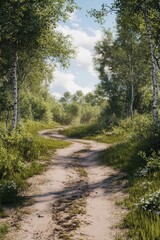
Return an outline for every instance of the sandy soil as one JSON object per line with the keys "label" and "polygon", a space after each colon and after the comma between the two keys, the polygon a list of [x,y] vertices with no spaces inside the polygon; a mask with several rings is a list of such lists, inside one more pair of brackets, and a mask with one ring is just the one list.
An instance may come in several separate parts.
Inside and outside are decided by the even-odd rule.
{"label": "sandy soil", "polygon": [[[73,143],[68,147],[64,149],[58,150],[52,160],[52,162],[47,171],[40,175],[30,178],[31,187],[28,192],[28,196],[34,203],[30,206],[23,208],[22,213],[18,220],[19,229],[15,228],[15,223],[13,229],[8,236],[8,239],[17,240],[54,240],[58,239],[89,240],[112,240],[121,233],[116,226],[119,222],[124,214],[124,210],[117,206],[116,206],[115,202],[123,197],[123,193],[124,183],[122,179],[122,174],[109,167],[105,167],[98,164],[99,153],[107,147],[108,145],[93,141],[74,139],[69,139],[69,141]],[[60,139],[68,140],[67,138],[57,133],[50,131],[44,131],[40,133],[45,137],[59,138]]]}

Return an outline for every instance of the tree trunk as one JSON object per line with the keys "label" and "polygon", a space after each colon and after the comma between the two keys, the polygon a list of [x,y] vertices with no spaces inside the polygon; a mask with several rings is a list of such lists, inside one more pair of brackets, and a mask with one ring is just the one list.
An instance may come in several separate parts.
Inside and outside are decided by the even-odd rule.
{"label": "tree trunk", "polygon": [[6,114],[6,118],[4,119],[6,119],[5,124],[6,122],[5,126],[6,124],[6,129],[8,129],[9,116],[9,111],[7,110]]}
{"label": "tree trunk", "polygon": [[133,111],[134,97],[134,83],[133,85],[134,81],[134,74],[131,58],[129,54],[129,58],[128,56],[129,60],[130,75],[130,96],[129,111],[129,115],[132,119],[133,117]]}
{"label": "tree trunk", "polygon": [[146,27],[147,32],[148,36],[149,45],[151,58],[152,68],[152,77],[153,93],[153,121],[156,122],[158,121],[158,112],[157,108],[158,94],[158,85],[156,73],[156,62],[154,56],[153,46],[152,39],[152,34],[151,27],[149,21],[147,5],[147,0],[144,0],[144,16]]}
{"label": "tree trunk", "polygon": [[133,81],[131,84],[131,94],[130,107],[130,115],[132,119],[133,116],[133,110],[134,96],[134,90]]}
{"label": "tree trunk", "polygon": [[18,60],[17,54],[15,54],[15,58],[14,58],[12,67],[11,71],[11,75],[13,87],[13,96],[14,100],[13,111],[12,128],[13,131],[16,128],[17,124],[18,108],[18,96],[17,81],[17,58]]}
{"label": "tree trunk", "polygon": [[[17,122],[19,125],[21,118],[21,110],[20,112],[21,108],[20,110],[20,104],[19,104],[18,104],[17,117]],[[17,89],[18,93],[18,98],[17,99],[18,103],[20,103],[19,97],[20,99],[19,92],[19,88]]]}

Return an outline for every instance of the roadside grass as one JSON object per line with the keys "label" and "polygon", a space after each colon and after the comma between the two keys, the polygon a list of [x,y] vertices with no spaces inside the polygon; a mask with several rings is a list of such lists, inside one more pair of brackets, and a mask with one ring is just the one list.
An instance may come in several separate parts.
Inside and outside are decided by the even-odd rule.
{"label": "roadside grass", "polygon": [[[157,157],[159,146],[159,139],[160,135],[157,130],[155,134],[154,129],[149,129],[148,133],[145,132],[144,135],[136,133],[131,139],[126,142],[119,143],[112,146],[104,151],[101,155],[101,159],[104,164],[109,165],[115,168],[119,169],[127,174],[128,184],[126,189],[128,196],[123,203],[128,210],[128,214],[126,215],[122,224],[122,228],[127,229],[127,234],[125,239],[140,240],[156,240],[160,239],[160,194],[158,194],[160,190],[160,173],[157,169],[160,164],[160,158]],[[146,158],[141,156],[145,154]],[[155,155],[151,153],[155,151]]]}
{"label": "roadside grass", "polygon": [[44,129],[55,129],[53,128],[57,127],[58,124],[57,123],[53,121],[48,123],[44,122],[36,122],[38,121],[27,120],[27,121],[23,123],[23,121],[20,126],[21,127],[25,129],[25,130],[34,135],[37,135],[37,132]]}
{"label": "roadside grass", "polygon": [[126,240],[160,240],[160,124],[153,125],[148,117],[149,116],[136,116],[136,119],[127,119],[118,126],[113,128],[110,132],[105,131],[101,131],[101,133],[95,134],[96,130],[88,132],[93,129],[87,127],[83,129],[83,126],[72,128],[65,130],[64,134],[70,135],[73,137],[82,137],[108,143],[115,143],[100,154],[100,158],[102,163],[113,167],[126,173],[127,182],[126,191],[128,196],[121,204],[125,206],[128,210],[128,211],[120,227],[125,230],[126,234],[123,238],[117,236],[117,239]]}
{"label": "roadside grass", "polygon": [[85,137],[85,139],[89,139],[94,140],[96,141],[105,143],[110,144],[121,142],[123,142],[127,140],[127,138],[128,140],[130,136],[126,134],[127,135],[123,134],[124,135],[120,134],[117,134],[110,132],[107,133],[106,131],[105,133],[94,135],[90,137],[86,136],[88,137]]}
{"label": "roadside grass", "polygon": [[[108,165],[121,170],[127,174],[128,185],[126,189],[128,196],[122,204],[128,209],[128,213],[125,217],[121,227],[127,229],[127,233],[124,239],[141,240],[156,240],[160,239],[160,211],[154,211],[158,208],[155,205],[154,200],[150,203],[150,198],[154,197],[155,192],[160,191],[160,173],[156,169],[156,167],[150,171],[151,166],[156,166],[160,164],[159,159],[155,160],[157,157],[159,146],[159,136],[158,129],[156,130],[152,125],[148,130],[140,131],[132,134],[132,138],[128,138],[128,140],[114,145],[104,151],[101,155],[101,159],[104,164]],[[160,207],[160,198],[158,194],[156,200]],[[151,158],[152,152],[156,151],[155,155]],[[152,159],[153,163],[147,159]],[[146,169],[148,171],[145,176]],[[143,157],[144,153],[146,157]]]}
{"label": "roadside grass", "polygon": [[119,125],[114,127],[109,127],[105,129],[99,124],[97,123],[92,123],[87,125],[73,126],[70,127],[61,131],[64,135],[66,135],[70,137],[76,137],[80,138],[96,140],[97,141],[107,143],[109,144],[116,143],[128,142],[136,133],[140,134],[141,133],[143,134],[148,128],[151,124],[151,119],[149,115],[140,115],[136,113],[135,114],[133,118],[129,118],[122,120],[119,121]]}
{"label": "roadside grass", "polygon": [[87,136],[91,136],[100,132],[98,125],[95,123],[90,124],[77,126],[72,126],[68,128],[66,128],[62,130],[60,130],[60,132],[69,137],[74,137],[81,138]]}
{"label": "roadside grass", "polygon": [[4,223],[0,225],[0,240],[4,240],[5,235],[8,233],[9,228],[9,224],[5,223]]}
{"label": "roadside grass", "polygon": [[138,152],[142,150],[141,146],[138,143],[131,140],[127,142],[125,142],[119,143],[111,146],[105,150],[101,153],[101,159],[102,163],[106,164],[115,168],[117,168],[126,173],[127,173],[128,177],[132,178],[135,172],[139,167],[143,167],[145,165],[145,161],[143,161],[141,157],[138,154]]}
{"label": "roadside grass", "polygon": [[123,141],[124,141],[130,136],[127,134],[122,134],[111,132],[106,131],[99,129],[98,125],[93,123],[88,125],[73,126],[59,131],[63,134],[69,137],[77,138],[81,138],[86,139],[93,140],[110,144],[111,143],[115,143]]}

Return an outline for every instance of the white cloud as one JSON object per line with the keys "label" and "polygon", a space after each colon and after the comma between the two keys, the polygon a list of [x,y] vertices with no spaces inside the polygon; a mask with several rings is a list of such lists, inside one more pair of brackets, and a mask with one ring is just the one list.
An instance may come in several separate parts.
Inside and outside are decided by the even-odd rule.
{"label": "white cloud", "polygon": [[86,48],[82,47],[79,47],[78,50],[77,54],[76,59],[78,63],[78,64],[82,65],[86,65],[87,66],[91,65],[92,61],[92,52]]}
{"label": "white cloud", "polygon": [[97,74],[95,70],[94,71],[94,67],[92,57],[92,52],[89,50],[83,47],[79,47],[76,59],[77,63],[77,66],[86,66],[87,68],[88,73],[93,77],[97,78]]}
{"label": "white cloud", "polygon": [[81,26],[80,28],[81,19],[78,18],[76,14],[77,11],[73,11],[75,12],[71,13],[70,18],[70,22],[73,28],[79,28],[80,30]]}
{"label": "white cloud", "polygon": [[62,26],[62,25],[58,27],[58,30],[62,32],[66,35],[71,35],[72,39],[73,39],[73,43],[75,47],[84,47],[88,49],[93,49],[95,45],[95,44],[101,37],[101,32],[98,30],[90,29],[90,30],[92,33],[91,35],[89,34],[85,31],[81,29],[74,29],[67,26]]}
{"label": "white cloud", "polygon": [[[58,30],[64,33],[64,35],[69,35],[72,37],[73,41],[73,45],[77,48],[76,65],[80,67],[86,67],[88,72],[92,77],[96,77],[97,79],[97,75],[94,69],[92,60],[93,56],[92,55],[94,47],[97,41],[100,40],[102,35],[100,30],[96,30],[92,28],[87,29],[90,30],[87,32],[81,29],[74,29],[70,27],[66,26],[59,26]],[[75,22],[75,24],[77,24],[76,19],[76,15],[73,14],[74,17],[73,18]]]}
{"label": "white cloud", "polygon": [[[70,26],[64,25],[60,25],[57,30],[61,32],[65,35],[70,35],[72,39],[73,45],[77,50],[77,55],[74,62],[75,65],[75,72],[71,73],[66,73],[61,70],[62,71],[58,70],[54,73],[54,81],[51,86],[51,92],[58,98],[63,95],[64,91],[69,91],[73,94],[78,90],[83,90],[81,91],[85,94],[91,91],[93,91],[94,85],[95,84],[93,84],[97,77],[97,75],[94,69],[93,64],[92,57],[93,59],[93,50],[95,45],[97,41],[101,39],[101,32],[100,30],[96,30],[92,28],[88,28],[88,30],[85,29],[85,30],[81,28],[81,21],[82,20],[77,17],[76,12],[75,12],[71,14],[70,21]],[[84,80],[85,72],[86,74],[86,78],[88,78],[88,82],[90,82],[90,84],[86,84],[93,87],[82,87],[81,84],[82,84],[81,75],[82,74]],[[84,81],[83,79],[83,83],[84,85]],[[79,72],[78,74],[76,73]]]}
{"label": "white cloud", "polygon": [[50,89],[54,96],[58,98],[63,95],[64,92],[68,91],[72,93],[73,94],[78,90],[80,90],[85,94],[92,91],[93,89],[86,87],[79,86],[76,82],[76,78],[77,76],[71,73],[65,73],[58,70],[56,70],[54,74],[54,82],[51,84]]}
{"label": "white cloud", "polygon": [[88,67],[88,71],[93,77],[97,78],[98,76],[97,72],[94,70],[94,68],[93,64]]}
{"label": "white cloud", "polygon": [[63,95],[58,92],[52,92],[52,93],[56,100],[57,98],[59,100]]}
{"label": "white cloud", "polygon": [[76,15],[76,11],[75,11],[71,13],[70,16],[70,21],[73,22],[78,22],[79,21]]}
{"label": "white cloud", "polygon": [[74,28],[76,28],[80,29],[80,24],[75,22],[73,22],[71,23]]}

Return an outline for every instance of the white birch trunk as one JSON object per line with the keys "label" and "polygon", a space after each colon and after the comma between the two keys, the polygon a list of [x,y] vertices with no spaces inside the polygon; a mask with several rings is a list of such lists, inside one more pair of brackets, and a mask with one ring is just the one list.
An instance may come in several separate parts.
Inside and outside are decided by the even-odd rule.
{"label": "white birch trunk", "polygon": [[130,87],[130,103],[129,110],[129,114],[132,119],[133,116],[133,111],[134,97],[134,83],[133,85],[134,79],[134,75],[133,68],[131,60],[131,58],[129,55],[129,59],[130,73],[130,82],[131,80]]}
{"label": "white birch trunk", "polygon": [[147,0],[144,1],[145,5],[144,10],[144,15],[145,21],[148,37],[149,44],[150,50],[151,59],[152,67],[152,78],[153,94],[153,106],[152,104],[153,112],[153,121],[156,122],[158,121],[158,112],[157,108],[158,94],[158,85],[156,73],[156,64],[154,56],[153,46],[152,39],[152,33],[149,21],[147,5]]}
{"label": "white birch trunk", "polygon": [[[20,104],[18,104],[17,115],[17,124],[19,124],[21,119],[21,113],[20,108]],[[18,103],[20,103],[19,96],[19,87],[17,90],[18,94],[18,98],[17,99]]]}
{"label": "white birch trunk", "polygon": [[131,96],[130,109],[130,115],[132,119],[133,116],[133,110],[134,96],[134,90],[133,81],[131,84]]}
{"label": "white birch trunk", "polygon": [[13,87],[13,96],[14,100],[13,111],[12,128],[13,131],[16,128],[17,124],[18,108],[18,96],[17,81],[17,55],[16,55],[13,61],[13,65],[11,71],[11,75]]}

